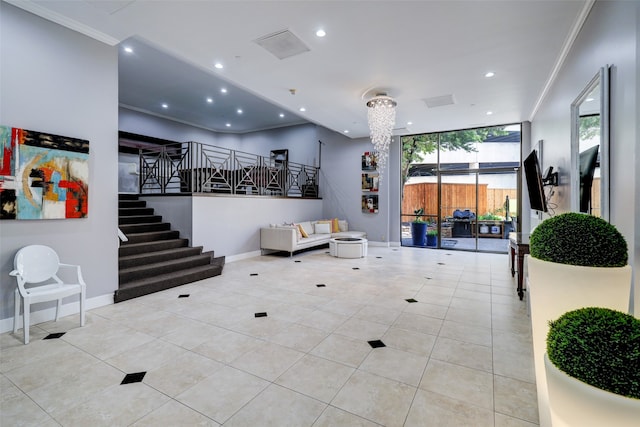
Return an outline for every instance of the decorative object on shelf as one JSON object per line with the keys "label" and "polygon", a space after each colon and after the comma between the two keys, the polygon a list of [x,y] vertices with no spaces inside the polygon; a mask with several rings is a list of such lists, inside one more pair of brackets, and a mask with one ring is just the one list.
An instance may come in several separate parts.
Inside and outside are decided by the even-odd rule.
{"label": "decorative object on shelf", "polygon": [[627,243],[619,231],[612,225],[600,218],[580,213],[570,212],[547,219],[537,226],[530,236],[530,256],[527,261],[534,356],[540,413],[541,425],[549,419],[546,380],[544,373],[544,354],[546,350],[546,338],[548,330],[548,322],[568,311],[583,307],[600,306],[624,312],[628,312],[631,288],[631,267],[627,264],[628,258]]}
{"label": "decorative object on shelf", "polygon": [[426,246],[427,223],[423,220],[424,214],[424,208],[420,208],[414,210],[415,217],[411,224],[412,242],[413,246]]}
{"label": "decorative object on shelf", "polygon": [[362,156],[362,168],[361,166],[362,171],[377,171],[377,161],[378,153],[375,151],[365,151]]}
{"label": "decorative object on shelf", "polygon": [[370,137],[373,145],[378,153],[378,169],[380,173],[380,179],[382,179],[383,172],[387,161],[392,133],[395,124],[396,110],[396,101],[385,93],[378,93],[366,103],[368,110],[368,123],[370,130]]}
{"label": "decorative object on shelf", "polygon": [[362,194],[362,213],[378,213],[378,194]]}
{"label": "decorative object on shelf", "polygon": [[378,152],[374,151],[367,151],[362,154],[362,163],[361,188],[363,192],[361,200],[362,210],[363,213],[378,213],[378,195],[380,176],[377,170],[378,162]]}
{"label": "decorative object on shelf", "polygon": [[85,140],[0,125],[0,219],[5,220],[16,219],[20,220],[47,219],[83,218],[88,217],[89,155],[89,141]]}
{"label": "decorative object on shelf", "polygon": [[547,353],[544,360],[553,425],[599,426],[606,425],[613,425],[621,427],[636,426],[640,417],[640,326],[640,320],[619,311],[597,307],[586,307],[565,313],[556,320],[551,321],[547,341]]}
{"label": "decorative object on shelf", "polygon": [[362,191],[367,192],[378,192],[379,188],[378,183],[379,185],[379,176],[377,172],[375,173],[362,173]]}

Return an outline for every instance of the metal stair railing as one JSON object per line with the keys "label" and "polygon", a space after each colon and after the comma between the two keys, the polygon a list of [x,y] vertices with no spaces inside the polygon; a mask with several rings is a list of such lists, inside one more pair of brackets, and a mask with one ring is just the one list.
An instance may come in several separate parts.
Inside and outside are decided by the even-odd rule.
{"label": "metal stair railing", "polygon": [[269,157],[193,142],[186,142],[141,149],[139,151],[140,175],[139,190],[141,194],[188,193],[215,193],[239,195],[254,195],[280,197],[306,197],[315,198],[319,197],[318,179],[319,168],[292,162],[281,162]]}

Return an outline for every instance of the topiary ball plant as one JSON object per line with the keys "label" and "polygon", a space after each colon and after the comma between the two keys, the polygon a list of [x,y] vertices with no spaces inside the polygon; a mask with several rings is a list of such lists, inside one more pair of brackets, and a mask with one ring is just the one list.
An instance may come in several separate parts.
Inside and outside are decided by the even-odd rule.
{"label": "topiary ball plant", "polygon": [[539,224],[531,234],[530,239],[530,252],[531,256],[544,261],[581,266],[602,267],[624,267],[628,261],[628,253],[627,244],[621,233],[611,224],[601,218],[581,213],[570,212],[562,214],[548,219]]}
{"label": "topiary ball plant", "polygon": [[550,328],[547,338],[547,352],[549,360],[558,368],[570,376],[600,389],[631,398],[640,399],[640,319],[618,311],[606,308],[587,307],[567,312],[556,320],[549,322]]}

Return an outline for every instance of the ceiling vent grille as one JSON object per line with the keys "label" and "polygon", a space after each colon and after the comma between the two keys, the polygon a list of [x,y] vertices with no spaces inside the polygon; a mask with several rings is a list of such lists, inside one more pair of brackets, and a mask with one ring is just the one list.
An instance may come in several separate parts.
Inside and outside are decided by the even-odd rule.
{"label": "ceiling vent grille", "polygon": [[424,101],[428,108],[433,108],[440,107],[448,105],[452,105],[456,103],[453,95],[449,94],[450,95],[445,95],[428,98],[424,99]]}
{"label": "ceiling vent grille", "polygon": [[288,30],[283,30],[262,37],[253,41],[278,58],[283,59],[288,58],[311,50],[304,44],[304,42]]}

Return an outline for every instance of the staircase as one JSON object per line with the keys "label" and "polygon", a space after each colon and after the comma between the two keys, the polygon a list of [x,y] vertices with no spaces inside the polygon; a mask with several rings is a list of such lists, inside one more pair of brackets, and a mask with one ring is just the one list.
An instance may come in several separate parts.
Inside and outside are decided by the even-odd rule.
{"label": "staircase", "polygon": [[171,224],[162,221],[162,217],[153,213],[155,209],[146,207],[146,202],[139,200],[136,194],[119,194],[119,228],[128,238],[128,242],[122,242],[119,251],[119,287],[114,296],[114,302],[119,302],[188,283],[219,275],[221,274],[225,261],[224,257],[214,257],[214,252],[202,252],[203,247],[190,247],[188,239],[179,237],[179,231],[171,230]]}

